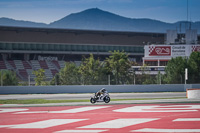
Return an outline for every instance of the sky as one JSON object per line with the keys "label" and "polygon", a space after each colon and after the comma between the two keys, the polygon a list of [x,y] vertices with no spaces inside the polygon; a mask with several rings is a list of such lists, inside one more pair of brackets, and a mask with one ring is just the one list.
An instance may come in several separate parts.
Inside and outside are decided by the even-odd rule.
{"label": "sky", "polygon": [[[165,22],[172,23],[179,21],[190,20],[194,22],[200,21],[200,0],[0,0],[0,17],[5,17],[14,19],[19,20],[31,21],[36,22],[40,22],[48,24],[52,22],[56,21],[72,13],[76,13],[91,8],[98,8],[122,16],[130,18],[148,18],[158,20]],[[187,15],[187,2],[188,4],[188,18]]]}

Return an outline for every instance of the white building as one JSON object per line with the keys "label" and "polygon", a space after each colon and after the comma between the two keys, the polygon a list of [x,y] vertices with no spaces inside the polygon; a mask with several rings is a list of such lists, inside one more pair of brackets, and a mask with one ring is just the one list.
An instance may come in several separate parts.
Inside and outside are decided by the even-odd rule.
{"label": "white building", "polygon": [[150,66],[166,66],[167,62],[173,58],[180,56],[183,57],[189,57],[191,53],[195,51],[199,51],[200,53],[200,45],[195,45],[187,44],[185,45],[147,45],[144,47],[145,51],[145,56],[143,58],[143,64],[146,64]]}
{"label": "white building", "polygon": [[179,36],[179,38],[176,30],[167,30],[166,44],[158,45],[146,45],[144,48],[145,53],[143,59],[143,64],[146,64],[150,66],[166,66],[168,61],[172,59],[170,58],[174,58],[179,56],[184,57],[189,57],[191,53],[195,51],[199,51],[200,53],[200,45],[198,44],[197,43],[197,30],[193,30],[190,29],[186,30],[186,34],[183,36]]}
{"label": "white building", "polygon": [[145,72],[150,74],[152,75],[156,75],[159,71],[162,75],[163,74],[166,72],[164,71],[166,64],[167,66],[168,61],[172,59],[172,58],[179,57],[179,56],[188,58],[192,52],[199,51],[200,53],[200,44],[197,44],[197,30],[187,30],[185,35],[183,36],[178,35],[176,30],[167,30],[166,44],[162,44],[158,45],[157,44],[149,45],[145,45],[144,48],[143,66],[132,66],[136,74],[142,74],[141,68],[147,65],[145,68]]}

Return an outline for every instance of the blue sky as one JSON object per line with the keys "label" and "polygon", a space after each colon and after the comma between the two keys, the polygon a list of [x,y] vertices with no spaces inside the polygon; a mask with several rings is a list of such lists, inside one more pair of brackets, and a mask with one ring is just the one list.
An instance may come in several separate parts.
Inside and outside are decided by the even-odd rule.
{"label": "blue sky", "polygon": [[[134,18],[149,18],[171,23],[184,20],[187,20],[187,0],[0,0],[0,17],[6,17],[21,20],[48,23],[58,20],[70,14],[82,11],[91,8],[97,8],[117,14],[125,17]],[[189,16],[188,18],[194,22],[196,21],[200,21],[200,0],[188,0],[189,10],[188,14]]]}

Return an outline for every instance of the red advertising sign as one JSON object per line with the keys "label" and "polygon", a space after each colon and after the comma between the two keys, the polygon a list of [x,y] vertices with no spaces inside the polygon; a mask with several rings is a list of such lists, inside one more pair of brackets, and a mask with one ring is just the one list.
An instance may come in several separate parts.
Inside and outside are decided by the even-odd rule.
{"label": "red advertising sign", "polygon": [[197,52],[195,51],[200,52],[200,46],[192,46],[192,52]]}
{"label": "red advertising sign", "polygon": [[171,56],[171,46],[149,46],[149,56]]}

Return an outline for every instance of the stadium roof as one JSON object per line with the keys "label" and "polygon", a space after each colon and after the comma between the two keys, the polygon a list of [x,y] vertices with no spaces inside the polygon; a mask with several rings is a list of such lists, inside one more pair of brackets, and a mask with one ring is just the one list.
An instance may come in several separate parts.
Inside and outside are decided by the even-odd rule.
{"label": "stadium roof", "polygon": [[14,31],[18,32],[23,31],[28,31],[41,32],[54,33],[52,32],[67,33],[72,33],[83,34],[87,33],[107,35],[111,34],[120,35],[128,35],[126,36],[135,35],[141,35],[145,36],[152,35],[161,36],[165,35],[165,33],[161,33],[147,32],[140,32],[124,31],[115,31],[99,30],[95,30],[79,29],[68,29],[52,28],[44,28],[28,27],[20,27],[4,26],[0,26],[0,30]]}

